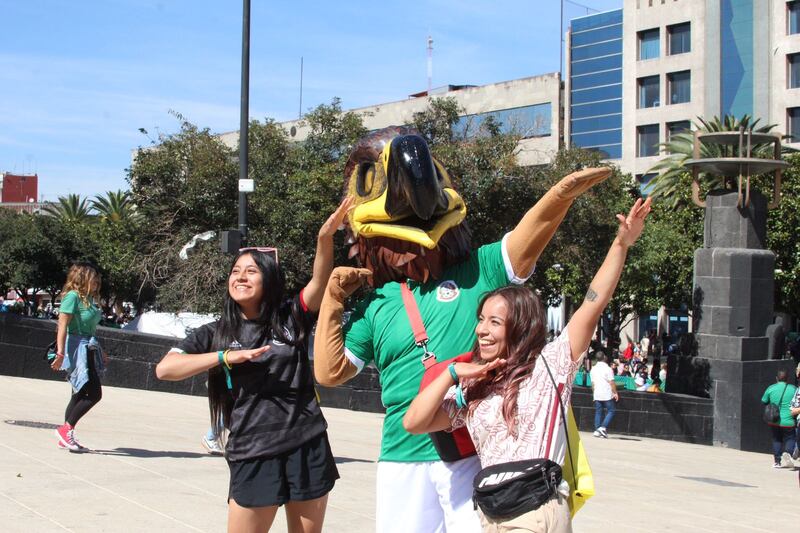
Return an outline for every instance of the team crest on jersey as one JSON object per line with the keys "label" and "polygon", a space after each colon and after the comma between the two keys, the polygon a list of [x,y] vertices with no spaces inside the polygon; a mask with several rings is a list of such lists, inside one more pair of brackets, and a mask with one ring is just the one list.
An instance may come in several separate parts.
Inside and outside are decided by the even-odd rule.
{"label": "team crest on jersey", "polygon": [[454,281],[450,280],[446,280],[441,283],[437,286],[437,300],[441,302],[450,302],[455,300],[459,295],[459,290],[458,286]]}

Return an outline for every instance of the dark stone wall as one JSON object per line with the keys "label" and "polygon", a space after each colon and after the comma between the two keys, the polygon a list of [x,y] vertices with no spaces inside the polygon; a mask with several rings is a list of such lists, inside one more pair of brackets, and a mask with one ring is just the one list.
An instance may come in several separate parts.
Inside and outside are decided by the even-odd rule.
{"label": "dark stone wall", "polygon": [[[676,394],[659,394],[621,391],[616,415],[609,429],[612,433],[665,439],[704,444],[712,444],[714,406],[712,400]],[[99,327],[96,335],[110,356],[109,367],[104,380],[105,385],[204,396],[206,392],[204,375],[179,382],[168,382],[155,379],[154,366],[175,342],[172,338]],[[0,314],[0,374],[20,377],[57,380],[64,380],[63,374],[52,371],[42,358],[47,345],[55,339],[56,324],[52,321],[30,319],[8,314]],[[380,396],[380,385],[378,372],[369,366],[355,378],[343,386],[335,388],[318,387],[323,406],[370,412],[384,412]],[[573,408],[578,427],[583,430],[593,430],[594,409],[590,389],[576,386],[573,391]]]}
{"label": "dark stone wall", "polygon": [[[611,433],[656,438],[708,445],[712,444],[714,407],[710,399],[678,394],[659,394],[630,391],[620,391],[620,400],[617,405],[617,411],[609,429]],[[380,388],[377,370],[367,367],[356,378],[344,385],[336,388],[319,387],[323,405],[361,411],[384,412],[380,397]],[[594,407],[590,388],[575,386],[572,395],[574,416],[580,430],[593,431]]]}
{"label": "dark stone wall", "polygon": [[[174,338],[108,328],[98,327],[96,336],[111,359],[103,381],[105,385],[185,394],[206,395],[205,375],[178,382],[159,381],[154,374],[155,365],[176,342]],[[43,357],[47,346],[55,340],[56,321],[23,318],[13,314],[3,313],[0,317],[0,374],[21,377],[64,381],[64,373],[52,371]]]}

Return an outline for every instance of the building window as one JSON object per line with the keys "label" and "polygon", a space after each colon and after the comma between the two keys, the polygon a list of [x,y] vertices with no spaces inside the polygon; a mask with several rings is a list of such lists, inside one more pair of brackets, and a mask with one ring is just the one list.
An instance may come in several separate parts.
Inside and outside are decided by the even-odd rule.
{"label": "building window", "polygon": [[684,71],[667,74],[669,90],[669,104],[677,104],[690,102],[691,96],[691,92],[690,88],[691,84],[691,78],[690,71]]}
{"label": "building window", "polygon": [[[673,136],[682,133],[691,133],[691,122],[687,120],[683,121],[670,122],[666,123],[666,135],[665,142],[668,143],[671,141]],[[668,153],[672,153],[667,146],[666,151]]]}
{"label": "building window", "polygon": [[690,121],[686,120],[684,121],[668,122],[666,125],[666,142],[669,142],[674,135],[691,131],[691,125]]}
{"label": "building window", "polygon": [[787,127],[790,138],[789,142],[795,143],[800,141],[800,107],[793,108],[787,108],[788,128]]}
{"label": "building window", "polygon": [[659,29],[655,29],[647,30],[638,32],[639,60],[653,59],[659,57],[660,50],[660,46],[659,42],[660,38],[660,34]]}
{"label": "building window", "polygon": [[637,157],[648,157],[658,155],[659,129],[658,124],[654,124],[650,125],[645,125],[637,127]]}
{"label": "building window", "polygon": [[690,52],[691,50],[691,28],[690,23],[684,23],[671,26],[668,27],[669,53],[671,55],[675,55]]}
{"label": "building window", "polygon": [[800,88],[800,53],[796,53],[787,55],[788,65],[788,88]]}
{"label": "building window", "polygon": [[644,108],[659,107],[659,76],[649,76],[649,77],[638,78],[638,96],[639,108]]}
{"label": "building window", "polygon": [[800,1],[792,1],[787,3],[787,10],[788,34],[796,34],[800,33]]}

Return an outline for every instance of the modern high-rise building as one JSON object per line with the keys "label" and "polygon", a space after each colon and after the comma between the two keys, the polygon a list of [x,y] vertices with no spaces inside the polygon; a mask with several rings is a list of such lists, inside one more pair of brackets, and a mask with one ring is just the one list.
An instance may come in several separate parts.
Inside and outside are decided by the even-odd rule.
{"label": "modern high-rise building", "polygon": [[741,118],[745,114],[760,120],[759,125],[776,124],[775,131],[788,133],[800,141],[800,1],[770,0],[624,0],[620,9],[572,19],[567,40],[567,71],[565,77],[565,140],[567,144],[599,150],[644,184],[648,181],[647,171],[663,154],[659,146],[676,133],[688,129],[697,118],[731,115]]}

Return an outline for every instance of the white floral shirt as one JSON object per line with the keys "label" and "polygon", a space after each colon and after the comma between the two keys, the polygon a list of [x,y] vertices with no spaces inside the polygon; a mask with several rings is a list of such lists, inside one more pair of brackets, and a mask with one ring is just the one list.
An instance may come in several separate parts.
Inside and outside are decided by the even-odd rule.
{"label": "white floral shirt", "polygon": [[572,361],[568,332],[566,327],[559,337],[544,347],[530,376],[521,382],[517,404],[517,437],[511,434],[502,413],[503,396],[493,394],[484,399],[470,417],[466,408],[458,409],[455,403],[455,385],[447,392],[442,407],[449,413],[453,429],[466,425],[474,443],[483,467],[506,462],[542,458],[548,458],[560,464],[564,462],[566,446],[566,431],[562,423],[560,408],[556,391],[542,359],[546,360],[557,386],[565,409],[570,406],[573,381],[585,353],[576,361]]}

